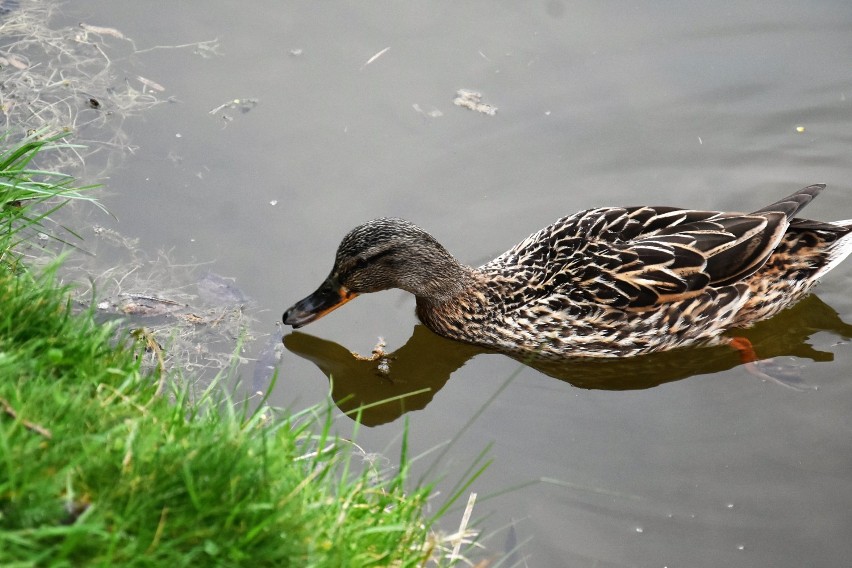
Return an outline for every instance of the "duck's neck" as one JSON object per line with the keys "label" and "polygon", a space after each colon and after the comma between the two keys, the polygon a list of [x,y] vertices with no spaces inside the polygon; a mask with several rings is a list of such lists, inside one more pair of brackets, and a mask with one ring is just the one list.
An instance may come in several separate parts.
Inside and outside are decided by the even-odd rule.
{"label": "duck's neck", "polygon": [[469,335],[487,321],[491,311],[486,290],[483,281],[483,275],[476,269],[458,264],[452,271],[452,279],[446,274],[441,275],[439,288],[440,292],[428,295],[416,294],[416,312],[419,319],[429,328],[440,335],[464,341],[470,341]]}
{"label": "duck's neck", "polygon": [[476,280],[475,276],[476,270],[459,263],[451,256],[450,259],[439,266],[430,268],[430,277],[420,279],[416,288],[409,290],[416,296],[418,304],[428,304],[432,306],[439,306],[457,301],[466,294],[471,287],[475,286]]}
{"label": "duck's neck", "polygon": [[391,287],[400,288],[417,296],[418,303],[428,303],[434,305],[439,305],[451,302],[470,285],[472,269],[462,264],[430,235],[422,231],[404,245],[392,264],[393,274]]}

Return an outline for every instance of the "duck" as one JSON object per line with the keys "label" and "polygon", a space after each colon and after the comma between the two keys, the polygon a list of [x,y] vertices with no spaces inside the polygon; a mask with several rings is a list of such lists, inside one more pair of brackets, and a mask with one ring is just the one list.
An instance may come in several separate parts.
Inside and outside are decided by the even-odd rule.
{"label": "duck", "polygon": [[796,217],[826,186],[816,183],[751,213],[694,210],[667,206],[598,207],[563,217],[534,233],[494,259],[476,268],[461,263],[425,230],[402,218],[380,218],[364,223],[345,234],[337,250],[331,272],[316,291],[285,311],[282,322],[296,329],[320,318],[362,294],[397,288],[415,295],[417,317],[433,332],[443,337],[515,355],[528,355],[546,359],[631,357],[692,345],[728,345],[745,350],[740,338],[723,335],[728,329],[745,328],[772,316],[806,296],[818,280],[852,253],[852,219],[825,223]]}

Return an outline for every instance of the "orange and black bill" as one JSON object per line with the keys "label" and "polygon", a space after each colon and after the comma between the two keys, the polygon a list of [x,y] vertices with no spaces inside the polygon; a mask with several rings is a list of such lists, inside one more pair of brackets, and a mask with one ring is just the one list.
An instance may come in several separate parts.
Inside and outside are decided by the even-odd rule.
{"label": "orange and black bill", "polygon": [[329,277],[314,293],[289,308],[283,315],[283,323],[294,328],[299,328],[320,318],[354,298],[358,295],[336,281],[334,277]]}

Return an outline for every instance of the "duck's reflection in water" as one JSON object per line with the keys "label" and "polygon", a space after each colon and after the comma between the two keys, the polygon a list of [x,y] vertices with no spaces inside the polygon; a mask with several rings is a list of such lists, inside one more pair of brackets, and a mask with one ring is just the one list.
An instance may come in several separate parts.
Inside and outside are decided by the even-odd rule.
{"label": "duck's reflection in water", "polygon": [[[340,410],[353,416],[360,407],[363,425],[372,426],[391,422],[407,412],[424,408],[455,371],[476,355],[493,351],[448,340],[434,334],[422,325],[416,325],[409,341],[396,351],[369,359],[357,356],[339,344],[298,332],[291,333],[283,338],[285,347],[292,352],[313,362],[332,382],[332,399]],[[610,360],[577,360],[555,361],[517,358],[521,362],[552,377],[586,389],[623,390],[644,389],[693,376],[724,371],[741,364],[738,354],[727,346],[681,349],[638,357]],[[821,362],[833,360],[833,353],[817,350],[807,342],[815,332],[827,331],[847,339],[852,338],[852,325],[845,323],[831,307],[812,295],[771,319],[746,330],[737,330],[735,335],[747,338],[762,359],[790,356]]]}

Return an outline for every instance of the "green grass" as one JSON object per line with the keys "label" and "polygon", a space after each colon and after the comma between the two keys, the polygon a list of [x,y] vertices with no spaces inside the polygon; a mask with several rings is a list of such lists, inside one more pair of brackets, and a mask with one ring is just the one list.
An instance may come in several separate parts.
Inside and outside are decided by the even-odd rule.
{"label": "green grass", "polygon": [[55,285],[56,264],[37,275],[22,269],[9,247],[20,241],[22,231],[40,224],[53,206],[42,203],[53,191],[63,197],[80,198],[68,178],[27,169],[30,159],[46,145],[30,139],[21,143],[29,150],[2,153],[0,173],[0,310],[0,566],[329,566],[420,566],[437,557],[435,536],[424,513],[431,486],[407,487],[408,463],[404,447],[398,468],[385,473],[364,465],[358,446],[333,436],[331,413],[323,408],[292,414],[262,406],[256,412],[230,402],[215,384],[197,398],[175,380],[162,381],[161,376],[141,370],[139,343],[94,320],[91,313],[73,314],[65,290]]}
{"label": "green grass", "polygon": [[84,193],[94,187],[74,188],[74,178],[61,173],[42,170],[34,166],[35,157],[46,151],[68,149],[76,146],[62,142],[63,135],[49,135],[43,131],[32,133],[16,144],[7,144],[8,134],[0,136],[0,205],[0,234],[4,239],[4,246],[0,250],[0,264],[17,265],[19,259],[12,252],[19,244],[33,239],[36,231],[42,229],[49,216],[69,200],[87,201],[99,207],[96,201]]}

